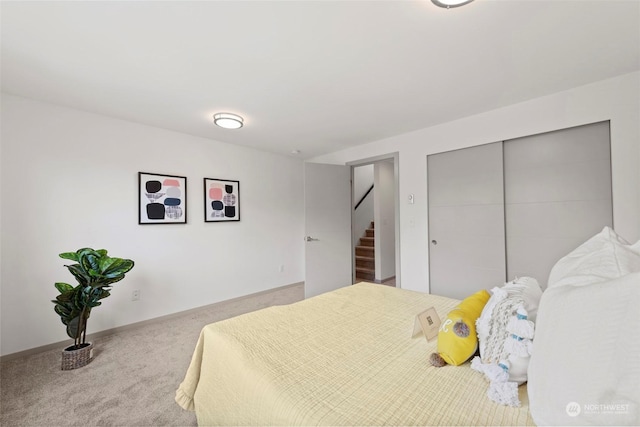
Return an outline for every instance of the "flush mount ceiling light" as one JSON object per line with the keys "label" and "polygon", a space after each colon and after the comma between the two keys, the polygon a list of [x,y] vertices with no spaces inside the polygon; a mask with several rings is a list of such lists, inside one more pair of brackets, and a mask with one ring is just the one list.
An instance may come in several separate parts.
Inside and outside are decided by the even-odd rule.
{"label": "flush mount ceiling light", "polygon": [[243,127],[243,118],[239,115],[228,113],[218,113],[213,116],[215,125],[228,129],[237,129]]}
{"label": "flush mount ceiling light", "polygon": [[449,9],[450,8],[462,6],[469,3],[473,1],[474,0],[432,0],[433,3],[438,6],[441,7]]}

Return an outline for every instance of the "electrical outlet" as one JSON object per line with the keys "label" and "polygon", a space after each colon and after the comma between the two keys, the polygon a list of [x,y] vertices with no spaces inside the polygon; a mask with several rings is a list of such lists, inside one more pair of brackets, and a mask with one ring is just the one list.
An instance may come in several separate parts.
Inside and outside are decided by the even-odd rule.
{"label": "electrical outlet", "polygon": [[133,290],[131,300],[134,301],[138,301],[140,298],[140,290]]}

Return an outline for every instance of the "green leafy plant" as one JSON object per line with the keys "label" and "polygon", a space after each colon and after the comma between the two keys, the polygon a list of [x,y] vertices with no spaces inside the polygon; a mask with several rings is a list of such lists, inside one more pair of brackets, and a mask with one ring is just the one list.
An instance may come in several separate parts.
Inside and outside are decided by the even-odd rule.
{"label": "green leafy plant", "polygon": [[109,257],[104,249],[95,250],[91,248],[82,248],[75,252],[59,253],[60,258],[71,260],[77,263],[65,266],[75,278],[78,283],[75,287],[66,283],[58,282],[54,285],[60,293],[53,302],[55,305],[54,310],[60,317],[69,337],[74,339],[73,349],[84,348],[86,337],[87,321],[93,308],[103,304],[99,301],[109,296],[112,284],[121,280],[125,277],[125,273],[129,272],[134,266],[133,260]]}

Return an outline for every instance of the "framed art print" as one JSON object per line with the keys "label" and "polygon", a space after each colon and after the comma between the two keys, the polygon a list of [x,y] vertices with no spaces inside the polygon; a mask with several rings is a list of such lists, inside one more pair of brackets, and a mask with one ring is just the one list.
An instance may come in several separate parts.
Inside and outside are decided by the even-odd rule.
{"label": "framed art print", "polygon": [[239,191],[239,181],[227,180],[220,179],[204,178],[204,210],[205,222],[240,221]]}
{"label": "framed art print", "polygon": [[186,201],[187,181],[187,177],[141,172],[139,172],[139,224],[185,224],[187,221]]}

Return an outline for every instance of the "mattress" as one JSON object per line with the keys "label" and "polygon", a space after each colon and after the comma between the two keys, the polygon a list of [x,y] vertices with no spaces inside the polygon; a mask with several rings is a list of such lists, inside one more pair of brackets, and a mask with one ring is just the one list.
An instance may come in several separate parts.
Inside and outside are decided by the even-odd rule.
{"label": "mattress", "polygon": [[176,393],[176,402],[186,410],[195,410],[199,425],[368,425],[534,425],[529,411],[525,385],[519,388],[520,408],[502,406],[489,400],[486,394],[488,385],[483,375],[472,370],[468,362],[460,366],[432,367],[428,356],[436,350],[436,340],[429,342],[422,336],[412,338],[415,316],[429,307],[434,307],[442,319],[459,301],[453,299],[367,283],[360,283],[289,305],[272,307],[205,326],[201,333],[185,378]]}

